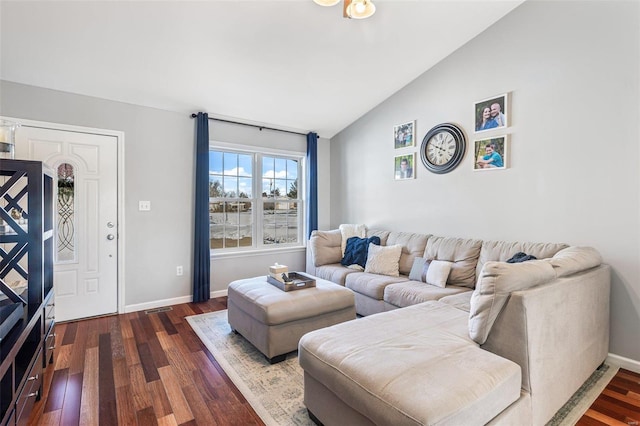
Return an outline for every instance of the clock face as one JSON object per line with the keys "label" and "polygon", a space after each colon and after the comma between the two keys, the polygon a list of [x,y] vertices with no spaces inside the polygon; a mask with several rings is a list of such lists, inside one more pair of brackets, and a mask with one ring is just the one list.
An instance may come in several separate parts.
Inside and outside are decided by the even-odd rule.
{"label": "clock face", "polygon": [[440,174],[446,173],[452,171],[461,161],[464,156],[466,145],[464,134],[460,128],[452,124],[446,123],[435,126],[429,131],[423,140],[421,150],[421,156],[423,164],[432,172]]}
{"label": "clock face", "polygon": [[426,150],[426,155],[429,161],[430,162],[435,165],[444,165],[451,161],[456,151],[456,142],[452,135],[449,132],[443,131],[436,134],[427,141]]}

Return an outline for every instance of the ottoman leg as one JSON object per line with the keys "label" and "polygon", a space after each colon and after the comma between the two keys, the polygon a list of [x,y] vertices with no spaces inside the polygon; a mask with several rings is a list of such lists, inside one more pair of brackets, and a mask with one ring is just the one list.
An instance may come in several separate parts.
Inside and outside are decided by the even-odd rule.
{"label": "ottoman leg", "polygon": [[270,364],[275,364],[284,361],[286,358],[286,354],[280,354],[282,355],[278,355],[271,358],[267,358]]}

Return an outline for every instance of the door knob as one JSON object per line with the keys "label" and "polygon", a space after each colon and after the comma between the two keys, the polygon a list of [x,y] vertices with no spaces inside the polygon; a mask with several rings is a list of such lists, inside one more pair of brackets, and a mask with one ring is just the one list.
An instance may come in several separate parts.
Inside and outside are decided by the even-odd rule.
{"label": "door knob", "polygon": [[116,237],[112,234],[108,234],[107,237],[108,240],[112,240]]}
{"label": "door knob", "polygon": [[107,223],[107,227],[109,228],[113,228],[115,226],[113,222],[112,223],[111,221]]}

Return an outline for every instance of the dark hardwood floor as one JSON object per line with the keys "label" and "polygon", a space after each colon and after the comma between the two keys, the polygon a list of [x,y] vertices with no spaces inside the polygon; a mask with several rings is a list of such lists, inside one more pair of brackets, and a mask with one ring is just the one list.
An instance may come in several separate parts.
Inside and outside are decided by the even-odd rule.
{"label": "dark hardwood floor", "polygon": [[[62,426],[85,425],[264,425],[184,319],[186,316],[226,309],[226,298],[217,298],[204,303],[175,305],[168,311],[148,314],[139,312],[79,321],[56,325],[56,347],[54,363],[48,366],[41,400],[36,405],[28,424]],[[606,425],[640,425],[640,374],[621,369],[597,400],[579,422],[579,426]]]}
{"label": "dark hardwood floor", "polygon": [[29,425],[145,425],[264,425],[183,318],[192,315],[226,309],[226,298],[217,298],[204,303],[175,305],[168,311],[149,314],[139,312],[80,321],[56,325],[56,346],[54,363],[48,366],[41,400],[37,404],[29,421]]}

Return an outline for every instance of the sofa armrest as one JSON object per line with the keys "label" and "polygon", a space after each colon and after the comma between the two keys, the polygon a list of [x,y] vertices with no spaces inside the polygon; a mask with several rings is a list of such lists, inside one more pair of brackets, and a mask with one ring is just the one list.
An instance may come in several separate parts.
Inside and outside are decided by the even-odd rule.
{"label": "sofa armrest", "polygon": [[342,252],[341,248],[342,236],[339,229],[324,231],[314,230],[310,237],[307,248],[307,262],[306,269],[307,273],[314,274],[316,267],[340,262],[342,258]]}
{"label": "sofa armrest", "polygon": [[508,302],[496,320],[487,340],[482,348],[518,363],[522,370],[522,387],[532,395],[533,424],[545,424],[607,357],[609,342],[609,314],[610,266],[603,264],[598,267],[555,280],[548,284],[512,293]]}

